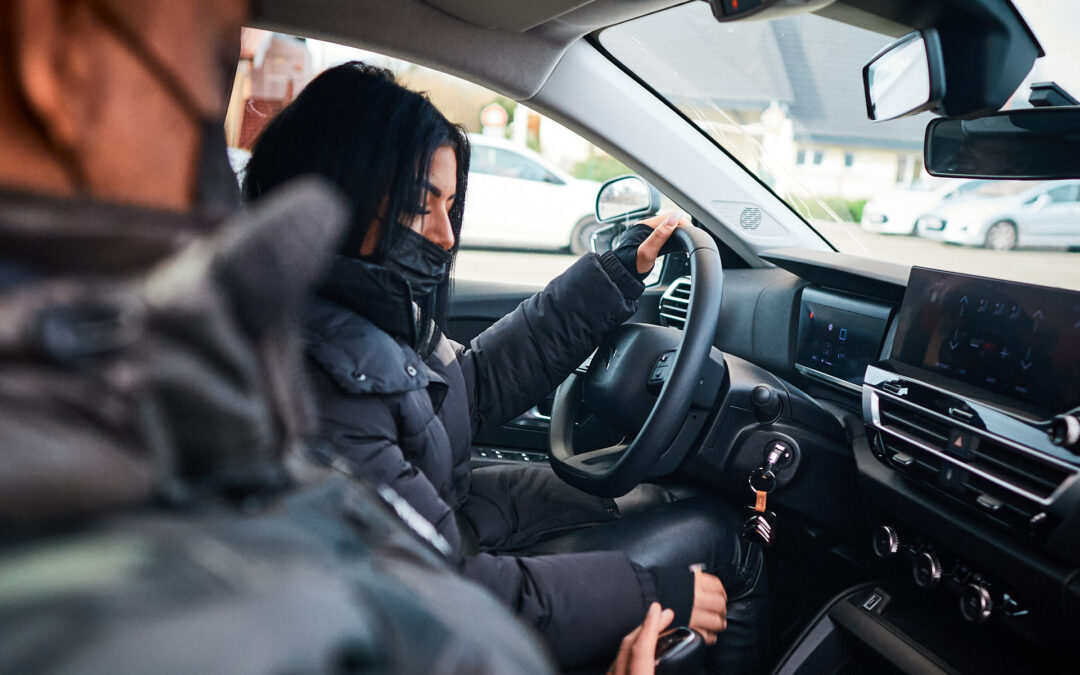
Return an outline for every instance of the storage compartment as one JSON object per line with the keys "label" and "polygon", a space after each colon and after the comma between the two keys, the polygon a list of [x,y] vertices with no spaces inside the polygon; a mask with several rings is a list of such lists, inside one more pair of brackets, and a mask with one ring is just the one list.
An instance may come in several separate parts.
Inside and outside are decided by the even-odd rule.
{"label": "storage compartment", "polygon": [[828,603],[787,652],[773,671],[774,675],[861,675],[865,673],[974,674],[986,675],[1038,671],[1044,673],[1071,672],[1067,647],[1051,650],[1028,641],[1022,634],[993,621],[982,624],[970,624],[959,618],[955,598],[946,594],[922,592],[901,581],[865,583],[848,589]]}

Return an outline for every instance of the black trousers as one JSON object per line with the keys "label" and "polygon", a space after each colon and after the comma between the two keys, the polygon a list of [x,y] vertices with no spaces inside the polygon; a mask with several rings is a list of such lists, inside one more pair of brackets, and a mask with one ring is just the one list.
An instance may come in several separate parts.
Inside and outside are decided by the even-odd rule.
{"label": "black trousers", "polygon": [[700,564],[723,581],[728,594],[728,626],[706,656],[709,671],[728,674],[755,673],[764,670],[764,647],[768,633],[768,587],[761,550],[740,540],[742,518],[734,507],[713,497],[695,496],[681,499],[659,486],[644,484],[623,498],[612,500],[588,495],[566,484],[546,465],[507,465],[474,469],[469,498],[458,513],[465,538],[473,537],[472,544],[480,552],[512,552],[520,554],[546,554],[619,549],[640,566],[686,566]]}

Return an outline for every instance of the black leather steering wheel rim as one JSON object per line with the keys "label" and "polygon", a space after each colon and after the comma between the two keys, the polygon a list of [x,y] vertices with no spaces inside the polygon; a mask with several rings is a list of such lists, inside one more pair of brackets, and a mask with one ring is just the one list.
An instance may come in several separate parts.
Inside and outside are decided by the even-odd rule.
{"label": "black leather steering wheel rim", "polygon": [[664,250],[677,245],[688,253],[691,279],[691,295],[686,320],[670,372],[649,414],[631,443],[575,455],[573,446],[574,418],[581,401],[584,382],[593,368],[609,367],[618,347],[608,346],[610,356],[602,355],[603,343],[585,373],[575,372],[557,389],[549,432],[552,466],[558,476],[571,485],[591,494],[607,497],[621,496],[651,475],[660,458],[672,447],[688,413],[710,356],[718,322],[722,295],[723,269],[716,244],[708,233],[696,227],[678,227]]}

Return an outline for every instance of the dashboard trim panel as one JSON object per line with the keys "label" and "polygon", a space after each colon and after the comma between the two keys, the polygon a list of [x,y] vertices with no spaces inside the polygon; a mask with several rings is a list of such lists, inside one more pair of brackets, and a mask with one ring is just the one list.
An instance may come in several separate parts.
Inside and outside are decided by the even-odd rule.
{"label": "dashboard trim panel", "polygon": [[1067,464],[1002,438],[993,435],[994,440],[1004,442],[1012,447],[1037,457],[1041,460],[1049,459],[1072,471],[1072,475],[1064,480],[1049,497],[1043,498],[1029,492],[957,458],[951,456],[931,446],[920,439],[881,423],[879,400],[882,395],[924,414],[932,414],[953,425],[967,428],[971,431],[991,436],[985,432],[932,411],[910,404],[902,399],[882,391],[871,389],[869,393],[869,404],[872,424],[874,428],[917,447],[941,459],[966,470],[1015,494],[1044,506],[1051,506],[1065,492],[1070,488],[1077,478],[1077,470],[1075,466]]}
{"label": "dashboard trim panel", "polygon": [[854,393],[858,394],[862,394],[862,386],[858,385],[806,366],[805,365],[796,363],[795,366],[796,370],[806,376],[820,380],[826,383],[842,387]]}

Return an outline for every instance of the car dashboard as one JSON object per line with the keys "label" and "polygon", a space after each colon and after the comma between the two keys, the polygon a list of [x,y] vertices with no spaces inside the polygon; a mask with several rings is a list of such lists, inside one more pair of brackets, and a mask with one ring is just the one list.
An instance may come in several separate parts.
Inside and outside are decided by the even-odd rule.
{"label": "car dashboard", "polygon": [[[736,499],[748,501],[747,476],[776,441],[795,448],[793,461],[778,471],[778,486],[768,501],[806,520],[846,530],[880,573],[892,575],[940,613],[989,639],[991,624],[1031,639],[1032,647],[1052,634],[1063,639],[1077,635],[1075,618],[1080,614],[1080,373],[1080,293],[917,268],[906,278],[825,265],[787,250],[771,261],[795,275],[775,269],[776,281],[742,290],[737,269],[723,301],[739,303],[724,315],[718,341],[728,366],[729,388],[714,423],[687,467],[689,473],[709,479]],[[658,305],[663,322],[678,324],[688,281],[670,284]],[[754,387],[774,387],[784,403],[784,415],[766,423],[754,402]]]}

